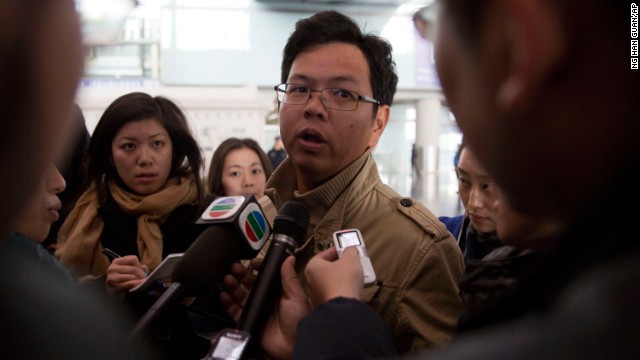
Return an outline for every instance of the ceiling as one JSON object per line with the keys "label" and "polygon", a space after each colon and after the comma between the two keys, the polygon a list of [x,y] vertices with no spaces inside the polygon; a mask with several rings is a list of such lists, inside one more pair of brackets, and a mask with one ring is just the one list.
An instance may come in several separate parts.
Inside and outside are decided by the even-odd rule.
{"label": "ceiling", "polygon": [[403,5],[415,9],[425,6],[433,2],[435,0],[255,0],[256,2],[274,10],[283,11],[312,10],[317,10],[334,9],[339,10],[343,9],[362,10],[375,8],[382,9],[394,9]]}
{"label": "ceiling", "polygon": [[395,6],[407,2],[407,0],[255,0],[258,2],[268,4],[311,4],[319,4],[342,5],[384,5]]}

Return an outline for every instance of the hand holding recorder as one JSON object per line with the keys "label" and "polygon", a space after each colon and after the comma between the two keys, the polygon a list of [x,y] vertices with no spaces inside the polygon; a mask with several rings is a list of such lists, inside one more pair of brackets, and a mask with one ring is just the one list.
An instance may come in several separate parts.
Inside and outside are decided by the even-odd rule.
{"label": "hand holding recorder", "polygon": [[354,248],[344,249],[343,256],[339,258],[335,248],[331,248],[314,256],[308,263],[304,271],[312,306],[315,307],[334,298],[341,297],[353,298],[360,300],[362,296],[363,284],[363,272],[358,251]]}
{"label": "hand holding recorder", "polygon": [[364,276],[364,285],[369,286],[376,282],[376,275],[369,257],[361,234],[358,229],[348,229],[337,231],[333,234],[334,244],[339,257],[342,257],[344,250],[349,247],[354,247],[358,252]]}

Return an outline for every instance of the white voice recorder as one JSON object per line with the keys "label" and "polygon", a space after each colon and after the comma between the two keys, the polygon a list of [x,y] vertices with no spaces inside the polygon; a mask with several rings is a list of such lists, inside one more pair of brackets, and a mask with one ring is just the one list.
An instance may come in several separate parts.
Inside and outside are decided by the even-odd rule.
{"label": "white voice recorder", "polygon": [[342,257],[344,250],[348,247],[353,246],[357,249],[364,275],[364,285],[367,286],[372,285],[376,280],[376,275],[369,257],[361,234],[358,229],[347,229],[343,230],[337,231],[333,234],[334,245],[337,251],[339,257]]}

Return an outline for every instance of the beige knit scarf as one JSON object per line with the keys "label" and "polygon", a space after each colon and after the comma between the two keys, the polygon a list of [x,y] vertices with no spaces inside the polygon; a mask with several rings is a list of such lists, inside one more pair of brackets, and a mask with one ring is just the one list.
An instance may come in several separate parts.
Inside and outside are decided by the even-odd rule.
{"label": "beige knit scarf", "polygon": [[[162,235],[160,226],[175,208],[184,204],[198,204],[196,180],[184,178],[170,178],[164,188],[156,193],[144,196],[133,194],[124,190],[111,181],[108,185],[112,195],[117,204],[125,213],[137,216],[137,245],[141,263],[153,270],[162,261]],[[100,240],[104,224],[98,213],[99,202],[95,183],[80,197],[59,232],[57,248],[54,255],[64,264],[80,282],[88,281],[105,275],[109,264],[108,258],[102,254],[102,246]]]}

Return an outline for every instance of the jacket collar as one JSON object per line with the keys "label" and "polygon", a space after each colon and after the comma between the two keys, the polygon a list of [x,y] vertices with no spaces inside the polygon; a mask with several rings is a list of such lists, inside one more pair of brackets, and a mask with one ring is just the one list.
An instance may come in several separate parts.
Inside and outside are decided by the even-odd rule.
{"label": "jacket collar", "polygon": [[375,168],[375,164],[371,158],[371,149],[366,151],[357,159],[344,169],[320,186],[301,195],[296,189],[297,183],[296,173],[290,158],[285,159],[284,161],[272,175],[267,183],[265,193],[272,201],[278,210],[286,201],[292,200],[298,201],[307,206],[311,213],[311,224],[316,224],[319,220],[324,218],[330,208],[334,206],[341,195],[349,186],[368,163]]}

